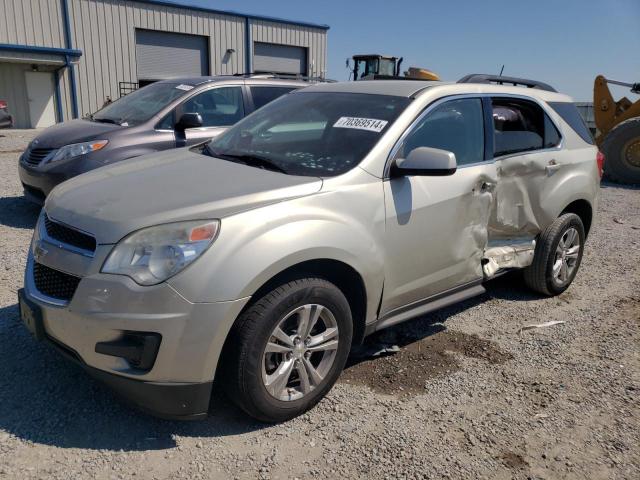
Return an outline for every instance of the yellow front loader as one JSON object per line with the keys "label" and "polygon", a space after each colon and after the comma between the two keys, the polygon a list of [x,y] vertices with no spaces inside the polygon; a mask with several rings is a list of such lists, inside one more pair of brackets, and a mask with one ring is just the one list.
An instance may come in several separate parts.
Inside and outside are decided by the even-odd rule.
{"label": "yellow front loader", "polygon": [[608,85],[611,84],[629,87],[632,93],[640,94],[640,83],[627,83],[607,79],[600,75],[595,78],[594,89],[594,120],[599,133],[596,138],[596,143],[605,156],[605,172],[608,178],[619,183],[630,184],[640,184],[640,99],[632,103],[626,96],[616,102],[613,98]]}

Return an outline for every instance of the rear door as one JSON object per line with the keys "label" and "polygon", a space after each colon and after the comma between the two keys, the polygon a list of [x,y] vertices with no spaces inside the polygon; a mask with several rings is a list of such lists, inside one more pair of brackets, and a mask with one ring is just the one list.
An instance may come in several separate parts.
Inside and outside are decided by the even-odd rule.
{"label": "rear door", "polygon": [[529,99],[505,96],[491,98],[492,116],[492,123],[494,130],[494,150],[493,155],[496,163],[498,178],[495,209],[492,213],[490,224],[492,239],[498,244],[516,243],[523,240],[533,240],[548,223],[553,212],[545,209],[545,204],[549,205],[548,196],[571,163],[560,147],[562,138],[558,129],[539,103]]}
{"label": "rear door", "polygon": [[490,154],[491,137],[485,135],[485,119],[488,114],[481,98],[465,97],[445,100],[428,108],[407,131],[397,149],[396,158],[403,158],[412,150],[419,147],[431,147],[455,152],[458,165],[457,171],[451,176],[406,176],[384,180],[386,220],[385,246],[388,255],[385,262],[385,283],[381,311],[382,315],[454,288],[480,281],[483,277],[482,258],[488,240],[487,227],[494,200],[493,190],[497,181],[496,170]]}
{"label": "rear door", "polygon": [[175,114],[176,122],[183,113],[197,113],[201,115],[203,122],[203,127],[188,129],[183,134],[176,131],[176,141],[178,146],[195,144],[215,137],[240,120],[245,116],[247,109],[242,85],[227,85],[211,88],[197,93],[189,98],[176,108]]}

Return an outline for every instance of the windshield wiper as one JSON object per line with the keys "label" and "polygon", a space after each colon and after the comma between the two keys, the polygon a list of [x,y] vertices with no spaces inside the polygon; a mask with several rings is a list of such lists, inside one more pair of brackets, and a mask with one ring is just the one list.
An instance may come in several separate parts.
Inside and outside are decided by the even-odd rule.
{"label": "windshield wiper", "polygon": [[238,161],[247,165],[275,171],[286,174],[288,174],[287,170],[286,170],[268,158],[249,154],[244,154],[222,153],[211,149],[208,144],[204,150],[211,156],[237,162]]}

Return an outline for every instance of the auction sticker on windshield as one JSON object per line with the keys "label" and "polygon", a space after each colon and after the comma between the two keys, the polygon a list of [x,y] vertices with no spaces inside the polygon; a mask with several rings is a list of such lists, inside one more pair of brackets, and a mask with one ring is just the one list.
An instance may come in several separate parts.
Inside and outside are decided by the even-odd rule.
{"label": "auction sticker on windshield", "polygon": [[389,121],[369,118],[355,117],[340,117],[333,126],[337,128],[347,128],[364,130],[371,131],[378,133],[382,131]]}
{"label": "auction sticker on windshield", "polygon": [[178,85],[174,88],[186,91],[189,91],[194,88],[193,86],[185,84],[182,84]]}

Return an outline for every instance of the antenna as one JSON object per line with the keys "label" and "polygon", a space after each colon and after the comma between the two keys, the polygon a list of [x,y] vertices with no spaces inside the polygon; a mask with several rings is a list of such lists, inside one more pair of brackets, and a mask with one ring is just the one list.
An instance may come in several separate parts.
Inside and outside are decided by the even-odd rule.
{"label": "antenna", "polygon": [[503,64],[499,74],[499,76],[502,76],[504,69],[505,65]]}

